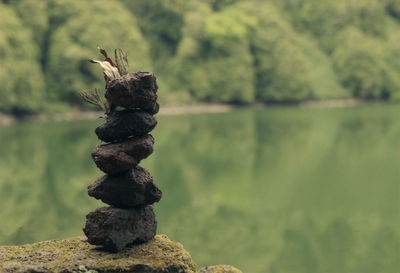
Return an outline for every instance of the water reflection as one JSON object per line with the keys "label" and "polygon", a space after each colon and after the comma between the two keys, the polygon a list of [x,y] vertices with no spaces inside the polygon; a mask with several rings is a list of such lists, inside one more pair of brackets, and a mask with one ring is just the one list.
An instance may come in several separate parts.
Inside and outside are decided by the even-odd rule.
{"label": "water reflection", "polygon": [[[399,267],[400,240],[399,235],[399,205],[398,163],[400,159],[400,125],[396,118],[400,113],[400,106],[369,106],[352,109],[305,109],[277,108],[260,111],[236,111],[232,113],[159,117],[159,124],[154,133],[156,140],[155,153],[142,164],[152,172],[165,196],[156,206],[160,233],[167,233],[172,239],[182,242],[200,266],[212,264],[232,264],[248,272],[260,273],[271,272],[331,272],[350,273],[395,272]],[[0,230],[0,244],[19,244],[48,239],[80,235],[86,213],[102,204],[86,196],[86,186],[101,174],[90,160],[90,151],[98,142],[91,130],[102,121],[73,122],[25,124],[0,128],[0,198],[2,202]]]}

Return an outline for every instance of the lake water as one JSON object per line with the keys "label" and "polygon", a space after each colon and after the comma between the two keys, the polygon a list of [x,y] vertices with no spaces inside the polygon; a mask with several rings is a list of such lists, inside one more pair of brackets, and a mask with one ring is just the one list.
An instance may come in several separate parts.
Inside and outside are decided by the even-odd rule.
{"label": "lake water", "polygon": [[[155,152],[140,164],[150,170],[164,195],[156,209],[159,225],[158,231],[183,244],[199,266],[218,264],[233,264],[247,273],[379,273],[397,273],[400,267],[400,105],[374,105],[355,108],[331,109],[275,108],[263,110],[240,110],[222,114],[207,114],[158,117],[159,124],[153,133],[156,139]],[[101,202],[87,196],[86,187],[102,174],[95,166],[90,157],[91,151],[99,142],[92,130],[103,120],[89,121],[26,123],[0,128],[0,244],[21,244],[44,240],[82,235],[85,215],[97,207],[104,206]]]}

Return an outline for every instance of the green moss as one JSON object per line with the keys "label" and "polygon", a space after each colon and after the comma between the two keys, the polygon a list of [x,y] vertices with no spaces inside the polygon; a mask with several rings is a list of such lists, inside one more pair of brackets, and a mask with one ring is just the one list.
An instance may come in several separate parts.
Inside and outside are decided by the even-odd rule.
{"label": "green moss", "polygon": [[208,266],[203,268],[198,272],[201,273],[241,273],[243,272],[233,266],[227,265],[217,265],[215,266]]}
{"label": "green moss", "polygon": [[190,255],[181,244],[170,241],[166,235],[157,235],[154,239],[147,243],[134,246],[118,253],[109,253],[89,244],[84,237],[78,237],[62,240],[54,240],[36,243],[31,245],[15,246],[6,246],[0,247],[0,273],[10,272],[17,273],[37,271],[44,272],[80,272],[83,267],[90,272],[90,270],[95,270],[99,272],[139,272],[143,273],[150,272],[182,272],[195,273],[195,267]]}

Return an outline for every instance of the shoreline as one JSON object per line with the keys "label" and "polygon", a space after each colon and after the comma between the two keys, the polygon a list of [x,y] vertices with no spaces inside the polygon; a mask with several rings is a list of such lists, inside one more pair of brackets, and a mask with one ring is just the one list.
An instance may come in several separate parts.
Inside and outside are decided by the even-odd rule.
{"label": "shoreline", "polygon": [[[370,104],[380,104],[386,102],[383,100],[372,100],[350,99],[339,99],[335,100],[320,100],[308,101],[297,103],[258,103],[247,105],[238,105],[213,103],[207,104],[203,103],[177,106],[163,106],[158,114],[163,116],[167,115],[197,114],[210,113],[224,113],[238,109],[264,109],[272,107],[288,107],[311,108],[342,108],[355,107]],[[83,111],[79,109],[73,109],[70,111],[65,113],[49,114],[36,114],[20,118],[0,112],[0,126],[7,126],[21,122],[34,122],[57,121],[87,120],[96,119],[105,114],[100,111]]]}

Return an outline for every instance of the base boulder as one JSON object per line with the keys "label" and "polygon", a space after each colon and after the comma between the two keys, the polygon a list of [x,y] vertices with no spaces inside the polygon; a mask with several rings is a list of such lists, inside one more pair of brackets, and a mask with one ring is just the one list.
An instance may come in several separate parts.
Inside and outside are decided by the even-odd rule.
{"label": "base boulder", "polygon": [[141,243],[151,240],[156,235],[157,223],[154,211],[152,206],[145,206],[141,208],[122,209],[111,207],[105,207],[99,208],[94,211],[89,213],[86,217],[86,224],[83,230],[85,234],[88,238],[88,242],[95,245],[99,245],[103,246],[105,250],[114,251],[120,251],[130,244]]}
{"label": "base boulder", "polygon": [[195,273],[195,268],[193,262],[189,253],[185,250],[181,244],[171,241],[164,235],[157,235],[154,239],[144,244],[135,245],[118,253],[105,252],[95,246],[91,245],[87,242],[85,237],[77,237],[69,239],[45,241],[27,245],[19,246],[0,246],[0,273],[30,273],[34,272],[49,273],[65,273],[92,272],[151,273],[169,273],[173,272],[190,273]]}

